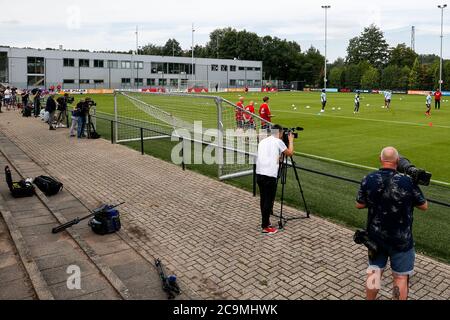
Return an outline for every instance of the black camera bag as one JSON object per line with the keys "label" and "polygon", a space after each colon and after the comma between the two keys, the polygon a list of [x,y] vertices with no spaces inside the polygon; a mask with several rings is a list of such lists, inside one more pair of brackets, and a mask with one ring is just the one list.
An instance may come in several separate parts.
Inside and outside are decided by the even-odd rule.
{"label": "black camera bag", "polygon": [[105,206],[103,210],[95,215],[94,218],[89,221],[88,225],[92,228],[93,232],[100,235],[104,235],[114,233],[121,229],[121,224],[119,211],[110,207],[111,206]]}
{"label": "black camera bag", "polygon": [[6,181],[9,188],[12,196],[15,198],[19,198],[30,197],[34,195],[35,193],[35,189],[33,185],[31,183],[27,182],[23,179],[15,183],[12,179],[12,175],[10,170],[8,166],[7,167],[6,165],[5,170]]}
{"label": "black camera bag", "polygon": [[55,179],[51,177],[47,176],[40,176],[34,179],[34,184],[47,196],[51,196],[55,195],[63,189],[63,184]]}

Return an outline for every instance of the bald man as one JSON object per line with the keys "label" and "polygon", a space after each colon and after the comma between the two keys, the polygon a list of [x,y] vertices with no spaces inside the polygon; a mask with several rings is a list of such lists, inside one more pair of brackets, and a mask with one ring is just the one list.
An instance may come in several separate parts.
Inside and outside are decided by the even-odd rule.
{"label": "bald man", "polygon": [[398,151],[392,147],[388,147],[382,150],[380,157],[381,169],[366,176],[362,181],[356,200],[356,208],[361,209],[368,208],[367,231],[370,239],[377,244],[378,252],[369,252],[369,267],[367,272],[366,295],[368,300],[375,300],[380,289],[381,277],[389,259],[393,276],[393,300],[406,300],[408,296],[409,277],[413,274],[415,258],[414,242],[412,233],[413,213],[415,207],[424,211],[428,209],[428,204],[420,188],[414,184],[410,177],[397,173],[397,168],[400,158]]}

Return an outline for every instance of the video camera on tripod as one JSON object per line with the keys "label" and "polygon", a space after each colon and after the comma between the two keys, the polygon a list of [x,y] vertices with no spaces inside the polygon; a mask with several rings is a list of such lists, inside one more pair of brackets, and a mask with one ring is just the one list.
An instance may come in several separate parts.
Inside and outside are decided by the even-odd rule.
{"label": "video camera on tripod", "polygon": [[297,131],[302,131],[305,129],[301,127],[297,127],[295,128],[283,128],[283,134],[282,139],[283,141],[286,145],[287,147],[289,144],[289,134],[293,134],[294,139],[298,139],[298,135],[299,136]]}

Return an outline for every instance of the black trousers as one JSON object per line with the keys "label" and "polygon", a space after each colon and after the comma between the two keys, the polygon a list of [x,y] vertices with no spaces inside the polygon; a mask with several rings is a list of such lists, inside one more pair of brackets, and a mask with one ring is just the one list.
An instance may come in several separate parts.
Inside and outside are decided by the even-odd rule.
{"label": "black trousers", "polygon": [[439,100],[435,100],[435,109],[440,109],[441,102],[440,104],[441,101]]}
{"label": "black trousers", "polygon": [[277,187],[277,179],[275,178],[261,175],[257,175],[257,183],[259,187],[260,191],[260,203],[262,219],[262,223],[261,226],[263,229],[269,227],[270,223],[270,217],[273,213],[273,208],[276,195]]}

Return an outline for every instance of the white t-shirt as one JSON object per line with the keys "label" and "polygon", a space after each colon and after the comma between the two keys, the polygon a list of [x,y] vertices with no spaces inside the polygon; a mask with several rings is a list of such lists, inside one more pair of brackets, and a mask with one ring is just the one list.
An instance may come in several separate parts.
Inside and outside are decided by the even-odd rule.
{"label": "white t-shirt", "polygon": [[359,95],[356,95],[355,98],[355,104],[358,104],[360,102],[360,98]]}
{"label": "white t-shirt", "polygon": [[285,144],[282,140],[277,138],[273,136],[271,136],[259,142],[258,150],[258,154],[256,166],[256,172],[258,175],[262,175],[270,177],[277,178],[278,176],[280,156],[287,148]]}
{"label": "white t-shirt", "polygon": [[4,96],[7,100],[8,99],[10,98],[12,93],[10,89],[6,89],[4,92]]}
{"label": "white t-shirt", "polygon": [[321,96],[321,100],[322,102],[326,102],[327,100],[326,93],[322,93]]}
{"label": "white t-shirt", "polygon": [[432,101],[432,99],[431,95],[428,95],[426,99],[426,103],[427,105],[431,105]]}

